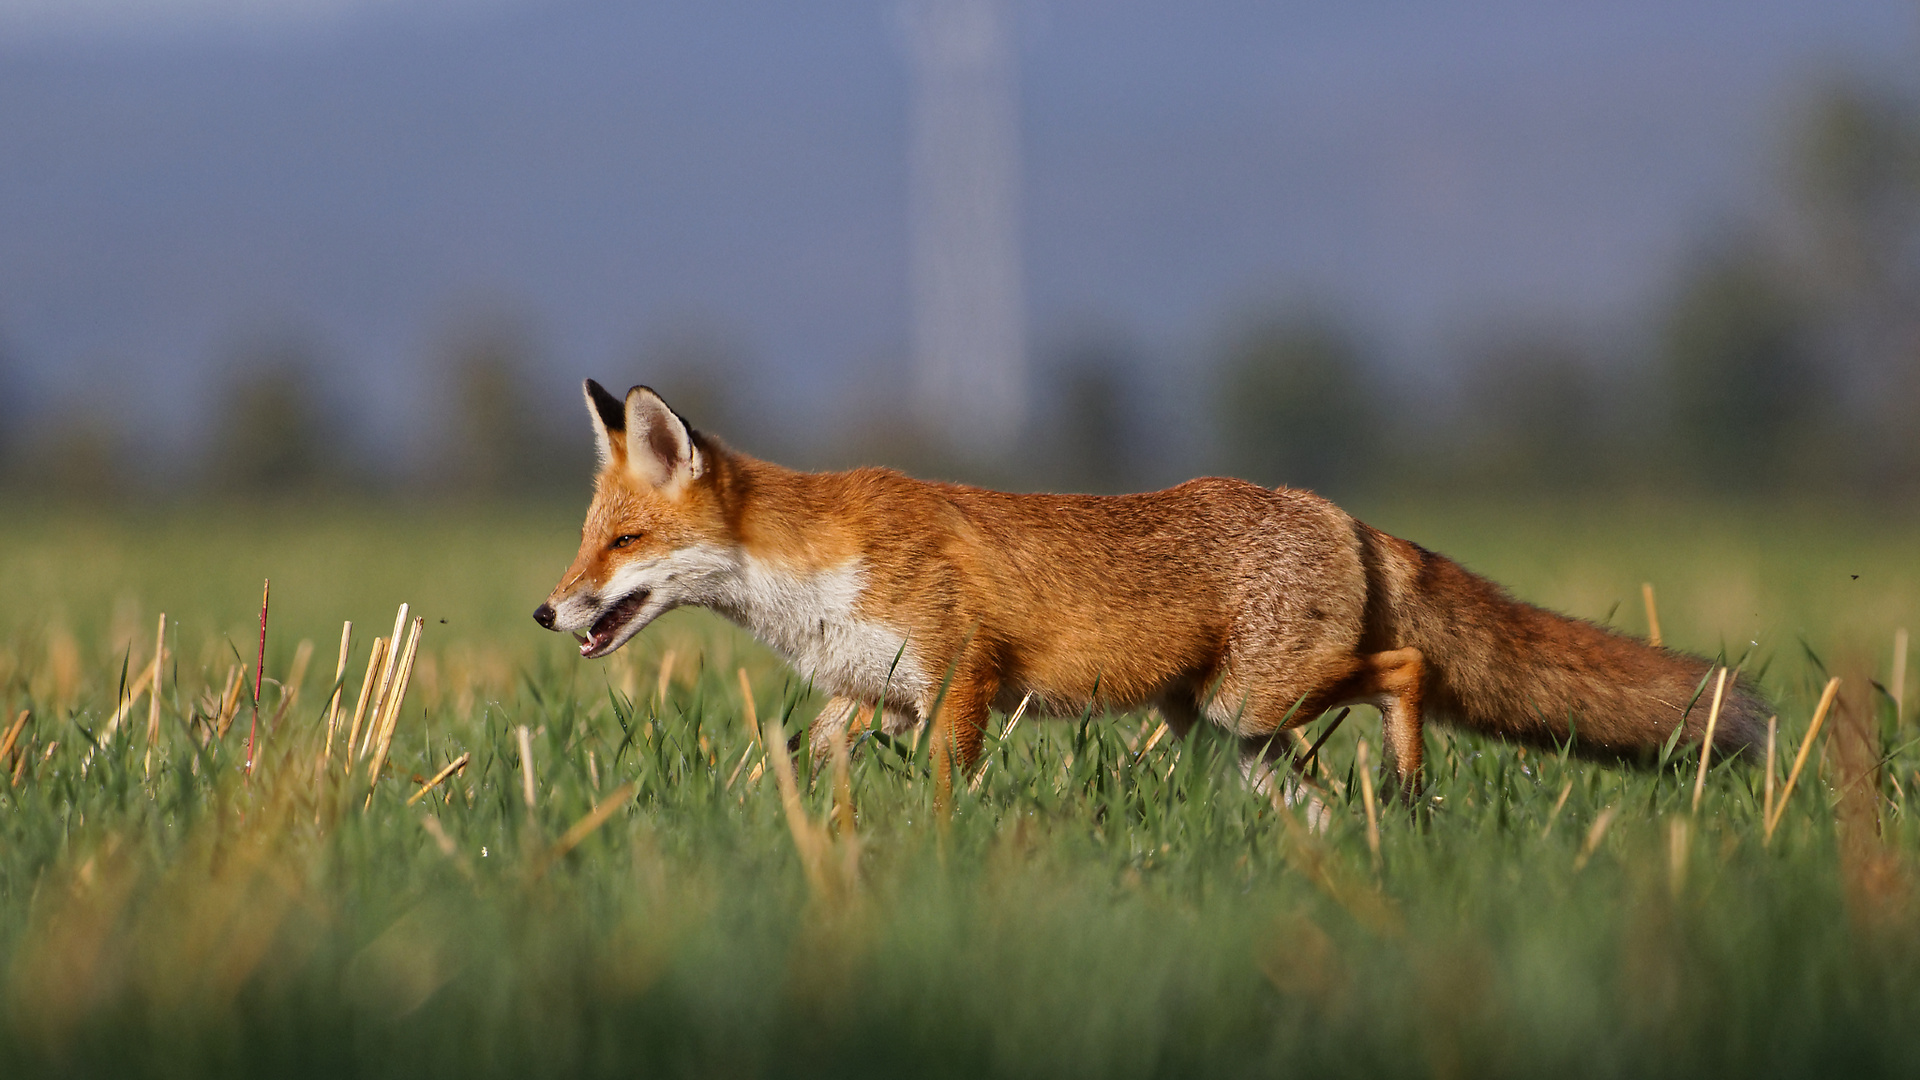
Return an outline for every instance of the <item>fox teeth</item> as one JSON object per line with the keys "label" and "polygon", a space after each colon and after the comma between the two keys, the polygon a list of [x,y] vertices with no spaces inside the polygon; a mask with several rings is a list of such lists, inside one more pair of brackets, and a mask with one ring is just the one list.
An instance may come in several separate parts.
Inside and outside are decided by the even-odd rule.
{"label": "fox teeth", "polygon": [[589,639],[586,635],[579,633],[574,633],[573,635],[576,639],[576,641],[582,645],[587,644]]}

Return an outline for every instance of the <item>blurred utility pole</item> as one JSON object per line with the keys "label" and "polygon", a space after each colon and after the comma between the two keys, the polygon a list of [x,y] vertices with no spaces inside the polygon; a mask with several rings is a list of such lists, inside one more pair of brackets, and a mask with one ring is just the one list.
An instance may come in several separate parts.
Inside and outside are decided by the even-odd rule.
{"label": "blurred utility pole", "polygon": [[990,455],[1020,431],[1026,415],[1028,391],[1022,264],[1018,207],[1021,176],[1012,13],[1008,0],[912,0],[905,10],[913,76],[909,199],[915,406],[930,432],[965,453]]}

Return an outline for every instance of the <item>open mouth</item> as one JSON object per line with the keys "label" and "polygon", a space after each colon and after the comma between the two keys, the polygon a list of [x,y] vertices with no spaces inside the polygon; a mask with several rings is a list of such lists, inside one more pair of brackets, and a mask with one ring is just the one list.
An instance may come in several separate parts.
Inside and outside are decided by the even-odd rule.
{"label": "open mouth", "polygon": [[639,589],[627,595],[610,608],[593,623],[586,635],[574,634],[580,645],[580,654],[584,657],[596,657],[610,650],[619,633],[638,613],[650,595],[650,589]]}

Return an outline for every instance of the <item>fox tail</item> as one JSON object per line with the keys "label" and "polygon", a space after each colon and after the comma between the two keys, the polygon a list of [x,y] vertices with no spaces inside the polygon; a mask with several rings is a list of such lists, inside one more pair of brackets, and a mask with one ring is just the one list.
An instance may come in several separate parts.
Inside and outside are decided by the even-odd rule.
{"label": "fox tail", "polygon": [[[1655,646],[1580,619],[1564,616],[1515,599],[1499,586],[1434,553],[1419,549],[1415,587],[1402,608],[1405,640],[1420,649],[1435,675],[1426,698],[1438,716],[1472,730],[1539,745],[1571,744],[1582,756],[1645,759],[1658,753],[1680,728],[1679,744],[1698,743],[1706,734],[1715,687],[1715,665],[1700,657]],[[1738,754],[1763,746],[1768,706],[1745,675],[1729,680],[1714,727],[1714,749],[1717,754]]]}

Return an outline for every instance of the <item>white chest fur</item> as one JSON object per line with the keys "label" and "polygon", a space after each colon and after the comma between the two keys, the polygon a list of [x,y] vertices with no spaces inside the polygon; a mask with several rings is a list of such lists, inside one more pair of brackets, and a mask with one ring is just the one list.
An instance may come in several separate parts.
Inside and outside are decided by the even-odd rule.
{"label": "white chest fur", "polygon": [[748,556],[742,561],[722,603],[713,605],[780,653],[822,691],[873,702],[883,695],[891,702],[918,703],[929,686],[924,671],[905,635],[883,622],[859,613],[856,606],[865,588],[865,571],[857,559],[827,571],[801,575]]}

